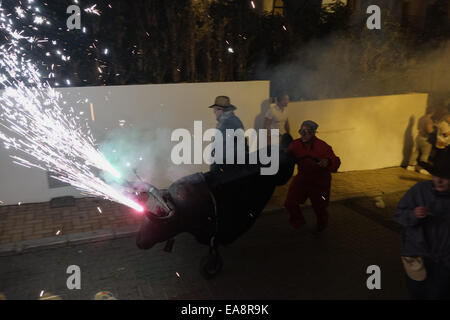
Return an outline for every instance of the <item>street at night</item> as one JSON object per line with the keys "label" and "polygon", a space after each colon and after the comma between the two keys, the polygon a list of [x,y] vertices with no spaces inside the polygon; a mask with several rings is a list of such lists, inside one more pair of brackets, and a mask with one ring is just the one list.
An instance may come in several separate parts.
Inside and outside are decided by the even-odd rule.
{"label": "street at night", "polygon": [[[338,175],[334,187],[335,200],[330,207],[332,225],[327,233],[316,235],[313,228],[314,214],[309,206],[305,211],[309,225],[299,230],[294,229],[287,223],[288,217],[283,209],[278,209],[277,199],[283,199],[285,190],[278,189],[273,200],[252,229],[235,243],[220,250],[224,261],[224,268],[219,277],[207,281],[200,274],[200,262],[207,254],[207,247],[201,245],[189,234],[177,236],[172,253],[164,252],[165,244],[161,244],[148,251],[141,251],[136,248],[134,233],[108,240],[102,240],[102,235],[95,236],[95,231],[83,233],[87,239],[91,233],[91,241],[47,247],[42,243],[36,248],[22,248],[22,253],[11,251],[0,258],[0,279],[4,289],[2,293],[9,299],[38,299],[42,291],[66,300],[93,299],[98,292],[109,291],[118,299],[195,300],[245,300],[348,299],[391,300],[408,298],[399,254],[400,228],[392,219],[397,203],[408,186],[427,179],[424,175],[403,172],[401,168]],[[81,270],[81,290],[68,290],[66,283],[69,276],[66,272],[69,265],[78,265]],[[377,265],[381,270],[381,290],[369,290],[367,286],[367,267]],[[386,208],[377,208],[375,198],[382,193]],[[128,230],[138,230],[132,224]],[[16,279],[21,279],[21,285],[17,285]]]}
{"label": "street at night", "polygon": [[[384,304],[404,303],[403,310],[416,310],[416,300],[450,300],[450,0],[45,0],[0,0],[0,301],[15,311],[28,310],[27,304],[44,308],[58,299],[64,311],[85,312],[84,305],[104,304],[98,300],[115,300],[108,311],[115,315],[117,309],[141,313],[140,306],[162,319],[298,319],[312,310],[314,317],[326,312],[362,317],[385,311]],[[353,306],[363,300],[370,307],[357,314]],[[98,308],[105,319],[106,309]],[[53,313],[66,317],[55,308]]]}
{"label": "street at night", "polygon": [[[3,292],[8,299],[38,299],[42,290],[65,299],[93,299],[96,293],[109,290],[117,299],[133,299],[244,300],[263,299],[276,300],[315,299],[407,299],[407,293],[404,287],[404,277],[398,251],[399,234],[390,230],[345,206],[337,203],[331,206],[333,225],[326,234],[315,236],[310,229],[294,230],[287,225],[287,216],[282,212],[270,213],[260,218],[252,230],[233,245],[220,250],[225,264],[221,276],[209,281],[202,278],[199,271],[200,261],[207,253],[207,248],[198,244],[190,235],[180,235],[176,240],[172,253],[163,252],[163,244],[147,252],[137,250],[134,237],[85,244],[45,250],[37,250],[0,259],[0,280]],[[378,265],[382,270],[381,290],[368,290],[366,283],[368,276],[366,269],[373,264]],[[69,265],[78,265],[81,270],[81,290],[68,290],[66,284],[68,276],[66,270]],[[313,219],[312,212],[306,210],[307,218]]]}

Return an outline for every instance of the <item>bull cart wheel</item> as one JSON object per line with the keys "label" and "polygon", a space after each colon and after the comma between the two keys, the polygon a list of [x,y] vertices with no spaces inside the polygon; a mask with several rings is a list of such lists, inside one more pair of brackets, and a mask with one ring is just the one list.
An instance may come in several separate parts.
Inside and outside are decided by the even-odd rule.
{"label": "bull cart wheel", "polygon": [[211,279],[218,275],[221,271],[223,267],[223,261],[220,255],[217,250],[211,250],[208,255],[204,257],[201,261],[200,266],[200,272],[203,277],[207,280]]}

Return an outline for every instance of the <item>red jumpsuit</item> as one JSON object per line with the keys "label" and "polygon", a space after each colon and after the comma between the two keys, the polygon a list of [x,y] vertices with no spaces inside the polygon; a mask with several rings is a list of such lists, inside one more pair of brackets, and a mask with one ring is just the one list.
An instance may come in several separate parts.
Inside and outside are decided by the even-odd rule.
{"label": "red jumpsuit", "polygon": [[[309,143],[304,143],[299,139],[295,140],[288,149],[288,152],[295,157],[298,167],[298,173],[293,179],[290,185],[285,205],[290,215],[290,221],[295,226],[299,226],[305,223],[305,221],[299,205],[304,203],[308,197],[311,199],[312,206],[317,218],[317,223],[318,227],[325,228],[328,223],[328,214],[327,209],[329,201],[331,182],[331,172],[336,172],[340,164],[340,160],[334,153],[332,149],[328,144],[314,136]],[[329,159],[328,167],[323,168],[318,165],[318,161],[324,158]]]}

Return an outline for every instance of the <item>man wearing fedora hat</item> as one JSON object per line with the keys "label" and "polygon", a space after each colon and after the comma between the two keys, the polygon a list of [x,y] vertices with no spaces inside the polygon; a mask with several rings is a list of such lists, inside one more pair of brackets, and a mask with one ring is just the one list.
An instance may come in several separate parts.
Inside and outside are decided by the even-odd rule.
{"label": "man wearing fedora hat", "polygon": [[[236,130],[240,129],[244,130],[244,127],[241,121],[234,113],[237,108],[231,104],[229,97],[225,96],[218,96],[215,100],[214,104],[208,107],[213,108],[216,118],[218,122],[216,128],[218,130],[221,132],[223,139],[223,164],[219,164],[215,163],[211,165],[211,171],[216,171],[225,168],[224,164],[225,164],[227,157],[227,151],[230,147],[234,147],[234,154],[235,158],[238,156],[236,155],[237,149],[236,136],[234,139],[234,146],[227,146],[226,136],[227,137],[226,133],[227,129],[231,129]],[[213,154],[215,151],[213,149]]]}
{"label": "man wearing fedora hat", "polygon": [[399,202],[395,218],[403,227],[401,250],[402,261],[407,275],[407,284],[412,299],[450,299],[450,153],[441,153],[433,165],[426,168],[432,175],[432,180],[420,182],[411,188]]}

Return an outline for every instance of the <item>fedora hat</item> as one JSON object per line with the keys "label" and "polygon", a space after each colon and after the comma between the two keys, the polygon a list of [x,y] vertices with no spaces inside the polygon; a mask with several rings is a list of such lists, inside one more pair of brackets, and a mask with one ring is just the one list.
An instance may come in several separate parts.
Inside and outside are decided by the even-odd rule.
{"label": "fedora hat", "polygon": [[214,104],[209,107],[210,108],[221,108],[227,111],[232,110],[236,110],[236,107],[230,103],[230,98],[226,96],[219,96],[217,97],[216,98]]}
{"label": "fedora hat", "polygon": [[440,153],[436,158],[433,165],[432,165],[428,163],[419,162],[419,165],[423,167],[428,171],[434,176],[442,178],[450,179],[450,152],[448,149],[447,151]]}

